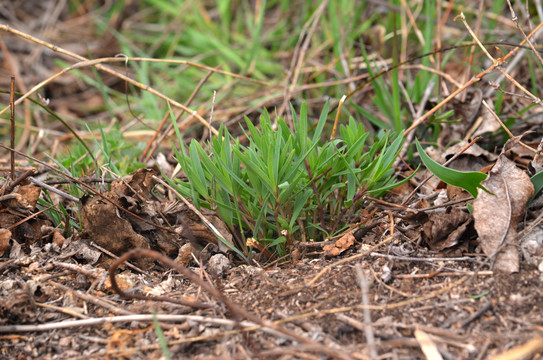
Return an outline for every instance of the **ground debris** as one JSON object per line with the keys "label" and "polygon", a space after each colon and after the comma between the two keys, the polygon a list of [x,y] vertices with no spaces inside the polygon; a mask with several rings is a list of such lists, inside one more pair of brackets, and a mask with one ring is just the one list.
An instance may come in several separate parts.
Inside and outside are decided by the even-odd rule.
{"label": "ground debris", "polygon": [[[84,198],[81,213],[82,226],[84,230],[82,237],[119,256],[134,248],[155,249],[174,259],[178,254],[181,247],[189,241],[196,240],[195,247],[203,247],[209,243],[217,244],[217,239],[191,210],[184,204],[178,201],[158,200],[151,200],[151,191],[156,183],[152,180],[153,170],[141,169],[124,179],[112,183],[111,190],[89,198]],[[212,212],[203,210],[204,216],[218,228],[225,231],[226,227]],[[148,269],[153,266],[153,262],[147,259],[136,259],[137,265],[144,269]]]}
{"label": "ground debris", "polygon": [[534,193],[534,188],[526,172],[518,168],[516,164],[502,154],[492,169],[487,179],[482,183],[489,192],[479,190],[479,197],[473,202],[475,225],[483,251],[494,261],[493,269],[509,272],[518,272],[520,265],[517,235],[517,229],[520,221],[525,212],[527,203]]}

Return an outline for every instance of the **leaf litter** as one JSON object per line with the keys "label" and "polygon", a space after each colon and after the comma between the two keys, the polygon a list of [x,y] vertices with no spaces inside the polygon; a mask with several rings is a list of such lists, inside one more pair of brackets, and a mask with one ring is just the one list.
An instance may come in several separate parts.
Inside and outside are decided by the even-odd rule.
{"label": "leaf litter", "polygon": [[[473,205],[473,216],[481,247],[487,256],[493,260],[493,269],[510,273],[518,272],[520,267],[519,248],[517,233],[518,226],[526,210],[526,206],[534,193],[534,187],[525,171],[520,169],[502,153],[491,170],[488,178],[484,181],[484,185],[488,192],[479,190],[479,195]],[[515,139],[511,139],[505,146],[504,150],[508,148]]]}
{"label": "leaf litter", "polygon": [[[86,359],[91,358],[128,359],[162,358],[163,354],[151,325],[153,309],[168,342],[169,352],[177,358],[370,358],[371,350],[364,334],[372,327],[375,343],[371,347],[384,358],[421,358],[430,354],[462,359],[491,357],[511,349],[532,355],[541,350],[541,335],[543,307],[541,227],[537,221],[538,208],[527,209],[531,184],[521,159],[531,160],[533,155],[514,148],[512,161],[502,152],[495,161],[491,153],[470,153],[462,171],[479,171],[490,162],[494,164],[484,185],[494,196],[479,189],[476,200],[466,200],[467,192],[440,183],[426,186],[412,201],[405,200],[423,178],[421,174],[381,200],[372,202],[354,219],[372,221],[345,232],[341,238],[317,244],[307,241],[297,245],[298,257],[270,264],[243,264],[230,252],[220,250],[216,237],[186,205],[172,200],[164,187],[163,197],[157,198],[149,170],[138,171],[112,185],[111,189],[84,199],[81,209],[82,232],[65,237],[35,210],[38,188],[26,183],[4,191],[0,216],[2,232],[0,248],[4,253],[0,263],[0,358]],[[463,121],[453,129],[441,131],[453,137],[438,140],[443,145],[466,136],[482,110],[480,93],[475,92],[466,99],[451,103]],[[153,258],[142,256],[120,263],[116,259],[135,247],[156,250],[200,278],[194,281]],[[119,267],[116,277],[118,287],[128,294],[183,300],[187,303],[122,298],[113,286],[106,271],[116,260]],[[362,267],[371,283],[368,290],[361,285],[357,274]],[[77,91],[64,93],[64,107],[75,112],[70,95],[77,96]],[[222,223],[211,210],[202,214],[218,228]],[[362,304],[362,292],[369,291],[368,305]],[[532,120],[536,135],[542,136],[538,123]],[[371,311],[371,323],[366,323],[364,311]],[[189,302],[200,302],[204,307],[190,307]],[[473,203],[473,217],[466,209]],[[484,264],[490,256],[493,267]]]}

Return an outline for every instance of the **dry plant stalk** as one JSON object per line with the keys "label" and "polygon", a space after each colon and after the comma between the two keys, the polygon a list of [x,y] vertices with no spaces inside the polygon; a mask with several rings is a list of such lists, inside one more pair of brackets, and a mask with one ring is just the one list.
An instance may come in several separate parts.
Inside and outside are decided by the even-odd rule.
{"label": "dry plant stalk", "polygon": [[11,180],[15,180],[15,152],[12,150],[15,149],[15,106],[14,102],[15,84],[15,77],[11,75],[10,88],[10,102],[9,107],[11,111],[10,118],[10,143],[11,147],[10,156],[10,174]]}
{"label": "dry plant stalk", "polygon": [[[171,60],[133,57],[131,58],[125,56],[104,58],[90,60],[84,57],[54,45],[12,28],[4,24],[0,24],[0,30],[10,33],[45,47],[60,54],[79,60],[79,62],[55,74],[32,88],[16,101],[15,106],[21,102],[39,89],[58,77],[71,70],[88,66],[92,66],[99,70],[103,71],[119,78],[166,101],[175,107],[179,108],[188,113],[209,129],[213,134],[217,135],[218,133],[216,129],[210,126],[206,120],[196,111],[188,108],[182,104],[170,98],[156,90],[114,70],[102,65],[103,63],[137,61],[156,62],[160,62],[189,65],[210,71],[219,73],[248,81],[264,84],[268,83],[236,74],[199,64],[183,60]],[[0,110],[0,114],[4,113],[9,107]]]}
{"label": "dry plant stalk", "polygon": [[[495,60],[487,53],[494,61],[492,65],[472,78],[458,89],[454,91],[447,97],[421,117],[414,121],[412,125],[405,131],[404,135],[406,135],[413,131],[417,127],[443,106],[450,101],[457,95],[461,93],[469,87],[480,80],[489,73],[495,69],[499,68],[500,65],[515,54],[521,47],[523,45],[543,26],[543,22],[541,22],[522,42],[502,58]],[[480,43],[477,37],[472,32],[472,35],[476,41]],[[465,18],[462,12],[458,17],[465,20]],[[539,99],[532,94],[533,98]],[[482,45],[480,45],[483,49]],[[482,51],[486,51],[486,49]]]}

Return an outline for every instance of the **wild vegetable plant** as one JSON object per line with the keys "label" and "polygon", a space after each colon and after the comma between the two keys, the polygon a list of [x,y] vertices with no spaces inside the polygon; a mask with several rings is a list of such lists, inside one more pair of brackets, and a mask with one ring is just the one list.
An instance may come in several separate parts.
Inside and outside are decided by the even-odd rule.
{"label": "wild vegetable plant", "polygon": [[[176,185],[181,194],[191,198],[196,206],[215,209],[237,239],[239,248],[247,253],[246,242],[249,237],[256,239],[262,246],[273,247],[280,256],[295,242],[305,237],[319,238],[331,235],[344,228],[350,220],[348,213],[362,202],[365,194],[380,195],[399,184],[395,182],[392,164],[402,145],[403,135],[383,132],[371,139],[368,132],[351,117],[347,125],[340,126],[340,139],[321,141],[329,108],[326,104],[311,136],[306,107],[303,103],[298,117],[294,116],[294,132],[290,129],[282,119],[277,119],[278,128],[274,131],[268,112],[260,118],[260,129],[246,118],[247,145],[232,136],[224,126],[220,128],[219,135],[204,147],[194,139],[187,148],[183,145],[175,155],[186,176],[186,180],[177,180]],[[183,144],[179,131],[177,131],[179,143]]]}

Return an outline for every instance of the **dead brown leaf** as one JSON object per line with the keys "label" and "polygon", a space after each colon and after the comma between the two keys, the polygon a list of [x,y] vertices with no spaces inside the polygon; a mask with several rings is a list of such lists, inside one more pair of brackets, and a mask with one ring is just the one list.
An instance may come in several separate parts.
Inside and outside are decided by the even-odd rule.
{"label": "dead brown leaf", "polygon": [[[135,248],[150,249],[150,245],[147,239],[134,231],[129,221],[121,217],[117,208],[112,204],[98,197],[93,197],[84,204],[81,213],[81,222],[87,236],[93,241],[117,255],[122,255],[123,253]],[[153,264],[143,258],[141,261],[137,262],[138,266],[147,269]]]}
{"label": "dead brown leaf", "polygon": [[23,201],[21,201],[20,207],[25,207],[31,210],[35,210],[36,205],[39,198],[41,194],[41,188],[37,186],[31,185],[24,186],[20,186],[17,192],[22,195]]}
{"label": "dead brown leaf", "polygon": [[325,245],[323,248],[325,256],[330,257],[336,256],[340,254],[352,246],[355,241],[355,236],[350,232],[344,235],[333,244]]}
{"label": "dead brown leaf", "polygon": [[445,213],[433,213],[429,215],[429,219],[423,226],[423,237],[432,250],[436,250],[439,251],[457,245],[471,223],[472,219],[469,214],[457,208],[449,208]]}
{"label": "dead brown leaf", "polygon": [[1,230],[0,228],[0,256],[4,256],[3,255],[5,251],[9,246],[9,244],[11,237],[11,231],[10,231],[7,229],[2,228]]}
{"label": "dead brown leaf", "polygon": [[[120,255],[134,248],[155,249],[172,258],[178,255],[180,247],[185,243],[189,241],[194,243],[195,248],[204,247],[210,243],[217,244],[217,237],[203,224],[201,219],[185,204],[175,201],[159,201],[151,200],[151,191],[155,184],[152,170],[140,169],[131,175],[112,183],[111,190],[102,194],[103,197],[95,196],[89,199],[84,199],[81,214],[81,219],[85,237],[117,255]],[[211,224],[223,234],[229,243],[233,245],[233,238],[225,224],[210,210],[202,209],[202,213]],[[153,263],[146,259],[137,265],[147,270]],[[228,252],[228,246],[218,242],[221,251]]]}
{"label": "dead brown leaf", "polygon": [[496,256],[493,269],[511,273],[519,271],[519,253],[516,238],[518,224],[525,210],[526,204],[533,194],[534,189],[527,174],[521,170],[511,160],[501,153],[496,164],[490,172],[488,178],[482,183],[492,194],[479,190],[479,195],[473,204],[475,224],[481,246],[486,255],[490,257]]}
{"label": "dead brown leaf", "polygon": [[[12,238],[22,244],[29,243],[34,243],[40,240],[42,236],[41,227],[49,224],[48,220],[40,217],[28,218],[35,209],[38,199],[41,194],[41,188],[31,185],[18,186],[14,192],[5,195],[7,199],[0,204],[0,229],[9,229]],[[0,251],[6,251],[2,247],[0,243]]]}

